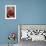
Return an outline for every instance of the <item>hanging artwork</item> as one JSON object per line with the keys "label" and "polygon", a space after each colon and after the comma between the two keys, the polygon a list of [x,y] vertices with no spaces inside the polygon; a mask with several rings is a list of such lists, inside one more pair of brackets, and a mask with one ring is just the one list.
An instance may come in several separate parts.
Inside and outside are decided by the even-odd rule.
{"label": "hanging artwork", "polygon": [[16,19],[16,5],[5,5],[5,19]]}
{"label": "hanging artwork", "polygon": [[[8,37],[9,43],[8,41],[8,46],[10,46],[10,44],[12,45],[15,44],[16,37],[16,33],[13,32],[9,34]],[[10,43],[10,42],[11,40],[13,42]]]}
{"label": "hanging artwork", "polygon": [[[20,25],[18,25],[18,37],[20,40],[32,40],[32,41],[46,41],[46,25],[31,25],[31,24],[20,24]],[[21,34],[19,35],[19,33]],[[19,36],[20,36],[20,37]]]}

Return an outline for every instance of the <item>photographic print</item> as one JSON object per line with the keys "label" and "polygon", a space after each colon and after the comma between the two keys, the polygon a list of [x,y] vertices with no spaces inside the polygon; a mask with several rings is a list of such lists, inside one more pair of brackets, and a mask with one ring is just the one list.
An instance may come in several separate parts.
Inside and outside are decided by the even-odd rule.
{"label": "photographic print", "polygon": [[31,46],[33,42],[33,45],[35,41],[36,44],[40,42],[41,43],[42,42],[46,42],[46,25],[42,24],[44,25],[40,24],[42,25],[36,24],[18,24],[18,41],[20,46],[28,46],[26,45]]}
{"label": "photographic print", "polygon": [[16,19],[16,5],[5,5],[5,19]]}
{"label": "photographic print", "polygon": [[[26,39],[25,40],[38,41],[46,41],[46,25],[35,25],[27,24],[23,24],[18,26],[18,31],[19,31],[18,34],[20,31],[20,40]],[[19,29],[19,28],[20,28],[21,29]]]}

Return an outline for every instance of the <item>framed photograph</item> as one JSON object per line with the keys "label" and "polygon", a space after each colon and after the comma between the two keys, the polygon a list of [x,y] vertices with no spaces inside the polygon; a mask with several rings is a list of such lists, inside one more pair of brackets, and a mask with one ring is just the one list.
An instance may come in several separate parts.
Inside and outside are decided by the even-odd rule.
{"label": "framed photograph", "polygon": [[28,40],[35,41],[46,41],[46,25],[44,24],[19,24],[18,27],[18,42],[20,42],[24,40]]}
{"label": "framed photograph", "polygon": [[16,19],[16,5],[5,5],[5,19]]}

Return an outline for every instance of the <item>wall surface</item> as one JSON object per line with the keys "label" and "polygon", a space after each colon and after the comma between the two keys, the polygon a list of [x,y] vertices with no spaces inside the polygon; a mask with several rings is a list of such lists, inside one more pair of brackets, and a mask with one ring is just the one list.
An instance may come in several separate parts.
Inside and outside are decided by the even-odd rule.
{"label": "wall surface", "polygon": [[20,24],[46,24],[46,0],[16,0],[17,10],[17,23]]}
{"label": "wall surface", "polygon": [[[7,44],[9,42],[8,38],[8,34],[11,32],[16,32],[16,36],[17,34],[17,24],[16,20],[6,20],[5,17],[5,5],[16,5],[16,0],[12,1],[14,0],[0,0],[0,44]],[[17,37],[15,42],[17,43],[18,42],[17,39]]]}
{"label": "wall surface", "polygon": [[[17,28],[17,24],[46,24],[46,0],[0,0],[0,44],[4,44],[8,43],[8,41],[7,37],[10,31],[11,32],[16,32],[16,35],[18,31]],[[16,20],[5,20],[5,5],[11,5],[9,4],[14,5],[15,3],[16,7],[16,16],[17,16]],[[16,38],[16,42],[17,44],[17,40]]]}

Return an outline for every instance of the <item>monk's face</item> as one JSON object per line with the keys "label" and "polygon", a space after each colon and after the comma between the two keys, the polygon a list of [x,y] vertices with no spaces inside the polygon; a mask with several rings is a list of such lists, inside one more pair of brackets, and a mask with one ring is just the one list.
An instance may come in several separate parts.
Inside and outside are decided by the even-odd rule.
{"label": "monk's face", "polygon": [[14,7],[8,7],[7,10],[7,17],[14,17],[14,9],[15,11]]}

